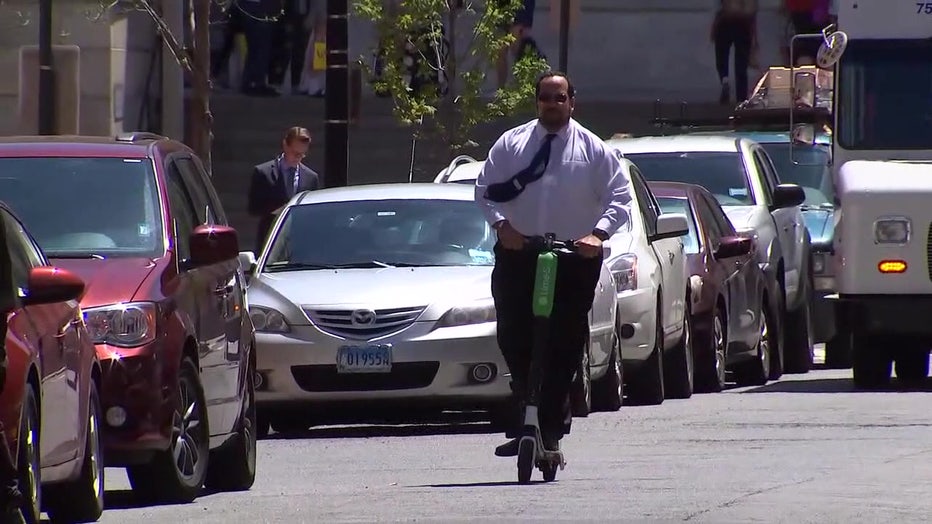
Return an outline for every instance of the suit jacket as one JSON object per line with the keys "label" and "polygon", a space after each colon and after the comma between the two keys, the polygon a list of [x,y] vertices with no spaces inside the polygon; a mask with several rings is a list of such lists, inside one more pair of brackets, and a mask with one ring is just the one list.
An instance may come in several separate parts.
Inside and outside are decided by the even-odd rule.
{"label": "suit jacket", "polygon": [[[255,166],[252,174],[248,196],[248,210],[251,215],[259,218],[256,240],[260,249],[268,231],[275,219],[274,211],[288,202],[292,195],[290,189],[286,184],[286,176],[279,168],[278,158]],[[298,169],[299,180],[296,193],[303,191],[321,189],[320,178],[318,174],[303,164],[299,164]]]}

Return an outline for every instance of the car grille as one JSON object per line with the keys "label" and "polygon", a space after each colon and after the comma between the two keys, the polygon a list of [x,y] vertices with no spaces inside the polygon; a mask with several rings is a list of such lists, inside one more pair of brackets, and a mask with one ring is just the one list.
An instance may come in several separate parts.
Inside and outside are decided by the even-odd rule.
{"label": "car grille", "polygon": [[401,308],[373,310],[355,309],[306,309],[305,311],[311,321],[321,330],[329,334],[343,338],[361,340],[369,340],[397,333],[413,324],[426,307]]}
{"label": "car grille", "polygon": [[930,280],[932,280],[932,224],[930,224],[927,236],[926,253],[927,251],[927,270]]}
{"label": "car grille", "polygon": [[427,388],[433,381],[440,367],[440,362],[412,362],[394,363],[390,373],[368,373],[348,374],[338,373],[336,365],[311,365],[293,366],[291,370],[295,381],[302,390],[310,392],[371,391],[379,391]]}

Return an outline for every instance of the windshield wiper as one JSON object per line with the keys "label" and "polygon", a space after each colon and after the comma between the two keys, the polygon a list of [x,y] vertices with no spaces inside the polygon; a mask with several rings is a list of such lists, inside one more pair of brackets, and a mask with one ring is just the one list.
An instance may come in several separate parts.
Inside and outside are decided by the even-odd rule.
{"label": "windshield wiper", "polygon": [[103,260],[106,258],[104,256],[94,253],[78,253],[68,252],[56,253],[47,253],[47,258],[68,259],[90,259]]}
{"label": "windshield wiper", "polygon": [[265,270],[272,271],[306,270],[323,269],[352,269],[375,268],[391,268],[396,266],[373,260],[371,261],[336,264],[322,264],[295,262],[278,262],[266,265]]}

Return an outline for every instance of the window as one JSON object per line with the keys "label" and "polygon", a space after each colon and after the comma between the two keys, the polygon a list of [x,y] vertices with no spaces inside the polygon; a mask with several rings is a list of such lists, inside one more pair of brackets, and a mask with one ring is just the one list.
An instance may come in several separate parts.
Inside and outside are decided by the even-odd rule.
{"label": "window", "polygon": [[706,195],[702,195],[706,206],[707,207],[716,227],[721,236],[736,236],[737,233],[733,225],[722,207],[714,198],[710,198]]}
{"label": "window", "polygon": [[442,266],[492,265],[495,235],[477,206],[471,201],[401,199],[397,200],[352,201],[305,204],[289,208],[281,227],[275,231],[264,271],[278,271],[329,267]]}
{"label": "window", "polygon": [[31,268],[44,265],[44,260],[29,240],[20,223],[8,213],[2,213],[3,225],[6,233],[11,264],[13,285],[20,289],[21,296],[27,287],[28,277]]}
{"label": "window", "polygon": [[800,185],[806,193],[805,205],[817,206],[834,202],[835,195],[830,165],[831,155],[830,147],[823,145],[792,145],[792,161],[790,157],[791,144],[787,143],[765,143],[761,144],[772,160],[781,183],[790,183]]}
{"label": "window", "polygon": [[624,155],[636,164],[648,181],[669,181],[695,184],[706,188],[724,205],[753,205],[753,201],[744,164],[741,155],[738,151],[730,152],[702,152],[644,153],[628,154]]}
{"label": "window", "polygon": [[95,157],[25,157],[21,158],[0,158],[0,196],[23,222],[47,255],[52,258],[95,254],[108,257],[132,256],[157,257],[165,250],[158,188],[150,160]]}
{"label": "window", "polygon": [[688,232],[687,236],[683,238],[684,243],[685,254],[694,254],[699,253],[701,241],[700,242],[694,215],[689,200],[684,197],[658,197],[657,199],[663,213],[681,213],[686,215],[688,224]]}
{"label": "window", "polygon": [[195,204],[198,210],[199,224],[207,223],[227,225],[227,222],[219,198],[199,163],[191,157],[183,156],[175,160],[184,178],[187,187],[194,191],[196,195]]}
{"label": "window", "polygon": [[640,172],[632,168],[630,172],[631,182],[634,189],[636,200],[644,221],[644,227],[648,236],[656,235],[656,222],[658,214],[656,210],[651,206],[651,201],[650,194]]}
{"label": "window", "polygon": [[932,105],[928,102],[932,96],[932,63],[929,59],[932,43],[929,39],[903,40],[884,40],[866,39],[850,41],[839,63],[836,85],[837,142],[844,149],[932,149]]}
{"label": "window", "polygon": [[186,260],[190,258],[190,251],[189,238],[195,228],[200,222],[197,218],[197,214],[193,203],[183,181],[180,173],[174,164],[170,163],[167,166],[167,176],[170,211],[174,224],[175,245],[177,250],[177,255],[180,260]]}

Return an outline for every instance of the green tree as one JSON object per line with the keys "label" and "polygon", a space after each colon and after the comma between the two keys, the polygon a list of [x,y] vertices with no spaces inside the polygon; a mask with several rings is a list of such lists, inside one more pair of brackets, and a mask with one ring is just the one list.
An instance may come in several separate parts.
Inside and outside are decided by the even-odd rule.
{"label": "green tree", "polygon": [[[493,72],[499,54],[514,43],[515,37],[505,30],[522,4],[522,0],[486,1],[464,0],[357,0],[354,5],[356,14],[374,23],[383,67],[378,77],[363,57],[360,64],[376,90],[389,94],[393,100],[395,116],[405,125],[414,125],[414,136],[439,137],[452,155],[476,144],[469,137],[477,125],[531,109],[536,78],[549,67],[546,61],[531,53],[525,53],[512,67],[513,80],[491,98],[482,95],[486,72]],[[446,94],[432,83],[416,91],[409,89],[410,76],[405,61],[406,47],[421,50],[415,76],[425,79],[441,71],[448,80]],[[442,58],[430,49],[445,39],[449,46]],[[470,37],[466,46],[460,49],[464,33]]]}

